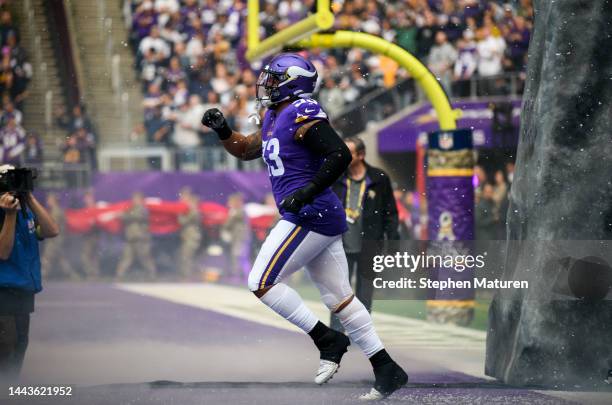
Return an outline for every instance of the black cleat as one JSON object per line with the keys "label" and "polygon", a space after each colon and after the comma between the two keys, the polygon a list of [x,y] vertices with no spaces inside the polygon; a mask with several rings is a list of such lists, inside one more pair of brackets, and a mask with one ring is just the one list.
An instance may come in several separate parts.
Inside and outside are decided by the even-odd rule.
{"label": "black cleat", "polygon": [[395,362],[390,362],[374,369],[375,379],[375,383],[370,392],[359,397],[360,400],[380,400],[386,398],[403,386],[408,382],[408,376],[404,370]]}
{"label": "black cleat", "polygon": [[347,351],[350,341],[345,335],[332,329],[330,329],[315,343],[320,352],[320,364],[314,381],[318,384],[323,384],[330,380],[337,371],[342,357]]}

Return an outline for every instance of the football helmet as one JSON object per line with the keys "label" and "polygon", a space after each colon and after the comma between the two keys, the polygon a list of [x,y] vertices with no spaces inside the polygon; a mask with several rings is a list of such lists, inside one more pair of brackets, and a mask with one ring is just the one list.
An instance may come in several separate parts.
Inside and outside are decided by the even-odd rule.
{"label": "football helmet", "polygon": [[286,100],[311,97],[314,91],[318,76],[316,69],[312,63],[305,58],[297,54],[289,53],[284,53],[276,56],[263,68],[256,83],[257,97],[257,102],[264,107],[269,107]]}

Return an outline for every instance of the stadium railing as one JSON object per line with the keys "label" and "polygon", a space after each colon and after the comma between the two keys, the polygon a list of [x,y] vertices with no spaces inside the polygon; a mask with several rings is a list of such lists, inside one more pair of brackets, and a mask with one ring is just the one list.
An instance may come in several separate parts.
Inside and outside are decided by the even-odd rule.
{"label": "stadium railing", "polygon": [[93,171],[90,164],[66,164],[59,162],[48,161],[41,164],[33,164],[25,162],[21,165],[24,167],[31,167],[37,169],[38,174],[35,184],[36,189],[49,190],[54,190],[78,188],[83,189],[91,186],[91,180]]}
{"label": "stadium railing", "polygon": [[99,168],[100,172],[116,171],[152,170],[171,171],[179,170],[186,171],[213,170],[217,171],[230,170],[238,170],[255,171],[263,169],[263,163],[256,161],[242,162],[232,157],[220,146],[210,146],[191,148],[180,148],[161,145],[136,145],[128,143],[112,143],[99,148],[98,157]]}
{"label": "stadium railing", "polygon": [[506,73],[487,77],[475,76],[467,80],[461,81],[460,80],[452,82],[455,87],[459,84],[469,82],[469,92],[466,94],[452,94],[453,98],[468,98],[475,99],[480,97],[497,96],[510,96],[514,98],[523,94],[525,75],[523,72],[515,72],[511,73]]}
{"label": "stadium railing", "polygon": [[344,136],[350,136],[355,135],[365,130],[368,122],[377,121],[381,121],[396,112],[416,102],[416,87],[413,79],[405,79],[394,86],[390,88],[382,88],[372,91],[346,107],[339,113],[335,116],[331,116],[332,121],[337,131]]}
{"label": "stadium railing", "polygon": [[[335,115],[331,116],[332,121],[341,135],[346,136],[356,135],[366,129],[368,123],[380,121],[414,103],[426,101],[423,93],[418,88],[412,79],[404,79],[391,88],[381,88],[373,91],[358,99],[358,101],[348,105]],[[510,97],[514,98],[522,95],[524,84],[524,73],[515,72],[487,77],[475,76],[465,81],[454,81],[450,100],[475,99],[483,97]]]}

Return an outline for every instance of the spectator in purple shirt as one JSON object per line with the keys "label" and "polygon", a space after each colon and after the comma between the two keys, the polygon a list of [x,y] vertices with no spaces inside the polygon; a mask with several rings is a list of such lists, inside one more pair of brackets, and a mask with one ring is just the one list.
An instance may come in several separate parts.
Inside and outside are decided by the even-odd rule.
{"label": "spectator in purple shirt", "polygon": [[199,19],[200,14],[197,0],[184,0],[183,5],[180,10],[180,13],[183,20],[183,24],[188,25],[189,21],[195,18]]}
{"label": "spectator in purple shirt", "polygon": [[455,94],[459,97],[467,97],[470,93],[470,79],[474,76],[478,62],[478,56],[476,46],[474,39],[474,33],[470,30],[464,31],[463,37],[457,41],[458,56],[454,66],[453,75],[454,84],[453,85],[453,94]]}
{"label": "spectator in purple shirt", "polygon": [[4,102],[4,107],[0,114],[0,126],[4,126],[8,121],[11,117],[15,118],[16,124],[21,126],[22,122],[22,112],[15,108],[14,102],[10,101],[9,97],[5,97]]}
{"label": "spectator in purple shirt", "polygon": [[169,67],[165,70],[164,74],[165,84],[166,87],[175,87],[178,82],[182,81],[186,78],[186,74],[181,65],[179,59],[175,56],[170,59]]}
{"label": "spectator in purple shirt", "polygon": [[525,69],[526,57],[530,39],[530,32],[527,26],[525,18],[520,16],[516,16],[513,21],[513,24],[510,28],[507,39],[507,53],[509,58],[512,62],[513,71],[521,71]]}
{"label": "spectator in purple shirt", "polygon": [[17,124],[14,117],[9,117],[5,127],[0,130],[0,142],[2,146],[3,154],[2,163],[16,165],[21,163],[22,156],[21,155],[25,148],[25,140],[26,136],[25,131],[22,127]]}
{"label": "spectator in purple shirt", "polygon": [[481,0],[464,0],[464,6],[463,15],[465,19],[472,17],[473,18],[480,23],[484,12],[484,8]]}
{"label": "spectator in purple shirt", "polygon": [[440,10],[440,14],[437,15],[437,20],[440,27],[446,34],[450,42],[453,42],[462,37],[462,30],[463,26],[462,17],[457,8],[457,2],[453,0],[445,0],[441,2]]}
{"label": "spectator in purple shirt", "polygon": [[139,44],[142,39],[149,35],[152,27],[157,24],[157,15],[154,13],[152,1],[146,0],[137,8],[135,13],[132,18],[132,37],[131,39],[134,49],[137,49]]}

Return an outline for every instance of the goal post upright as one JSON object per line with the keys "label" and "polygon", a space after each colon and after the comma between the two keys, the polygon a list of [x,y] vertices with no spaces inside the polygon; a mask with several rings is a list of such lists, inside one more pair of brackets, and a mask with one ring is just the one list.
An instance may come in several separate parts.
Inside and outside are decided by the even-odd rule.
{"label": "goal post upright", "polygon": [[441,130],[456,130],[456,120],[461,114],[461,110],[453,109],[447,96],[439,82],[426,66],[410,53],[397,45],[380,37],[365,33],[339,30],[333,33],[318,33],[332,28],[335,18],[330,6],[331,0],[317,0],[317,12],[261,41],[259,35],[260,24],[259,17],[259,0],[248,0],[247,32],[248,36],[247,43],[248,47],[246,57],[251,62],[260,60],[282,50],[284,46],[293,45],[305,48],[359,48],[389,57],[409,72],[425,93],[436,113],[439,124]]}
{"label": "goal post upright", "polygon": [[[247,9],[247,51],[253,51],[258,45],[260,41],[259,38],[259,27],[260,29],[259,15],[260,11],[259,6],[259,0],[248,0]],[[254,61],[248,55],[247,53],[247,57],[249,61]]]}
{"label": "goal post upright", "polygon": [[428,68],[415,57],[407,51],[395,44],[380,37],[365,33],[338,30],[334,33],[315,34],[307,38],[297,42],[298,46],[306,48],[358,48],[389,57],[409,72],[411,76],[423,90],[436,112],[441,130],[456,130],[456,120],[462,111],[453,109],[445,92],[438,81]]}
{"label": "goal post upright", "polygon": [[317,12],[284,29],[261,41],[259,37],[259,0],[248,0],[247,32],[248,36],[247,42],[248,46],[246,57],[250,62],[262,59],[281,50],[285,46],[296,42],[317,32],[330,29],[334,23],[334,16],[330,7],[330,0],[317,0]]}

